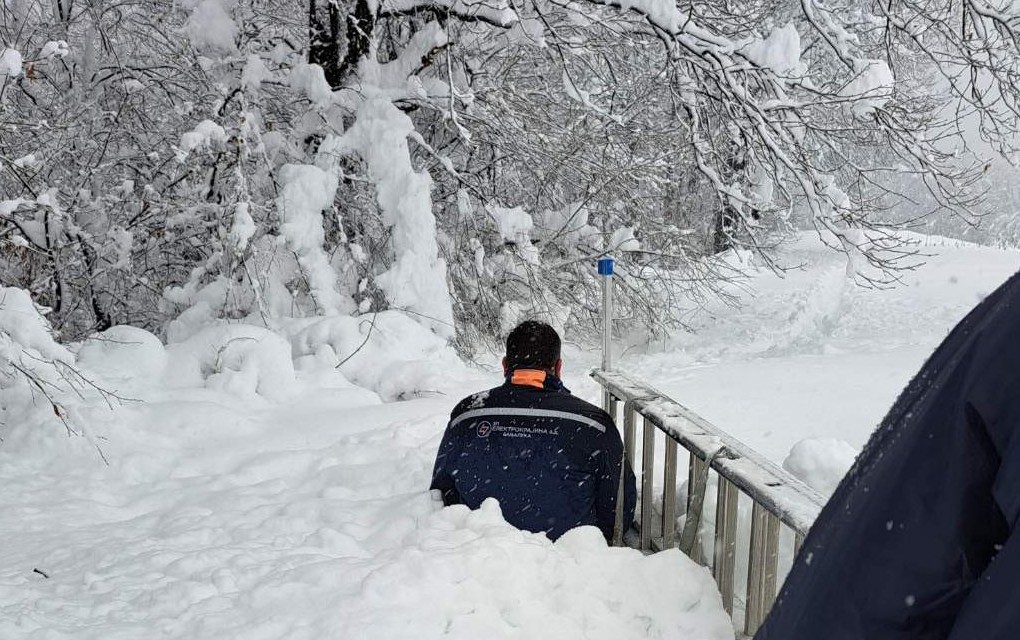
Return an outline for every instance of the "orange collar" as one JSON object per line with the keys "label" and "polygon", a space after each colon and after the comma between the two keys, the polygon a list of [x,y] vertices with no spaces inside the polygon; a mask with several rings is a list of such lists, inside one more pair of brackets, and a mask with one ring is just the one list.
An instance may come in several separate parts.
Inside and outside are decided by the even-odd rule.
{"label": "orange collar", "polygon": [[526,369],[520,369],[513,371],[511,379],[511,383],[516,385],[527,386],[542,389],[544,389],[547,376],[547,372],[542,370]]}

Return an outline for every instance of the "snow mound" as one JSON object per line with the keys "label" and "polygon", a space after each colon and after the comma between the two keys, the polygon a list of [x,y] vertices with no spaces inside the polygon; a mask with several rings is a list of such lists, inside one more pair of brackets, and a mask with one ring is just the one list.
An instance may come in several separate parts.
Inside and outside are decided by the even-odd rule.
{"label": "snow mound", "polygon": [[826,497],[831,495],[853,463],[858,453],[856,449],[842,440],[831,438],[809,438],[800,441],[792,448],[789,455],[783,463],[782,467]]}
{"label": "snow mound", "polygon": [[490,498],[475,512],[463,506],[450,507],[432,515],[399,554],[364,580],[361,592],[342,606],[351,612],[338,636],[393,640],[441,637],[453,639],[529,638],[615,640],[622,638],[732,639],[732,624],[721,608],[721,599],[708,572],[675,550],[648,556],[628,548],[609,548],[596,527],[582,527],[572,530],[554,544],[543,535],[522,532],[504,522],[497,503]]}
{"label": "snow mound", "polygon": [[104,382],[119,383],[119,387],[130,387],[139,382],[158,380],[163,377],[168,361],[167,352],[159,338],[144,329],[121,325],[113,327],[86,340],[79,348],[77,354],[77,364],[82,368],[100,376]]}
{"label": "snow mound", "polygon": [[405,399],[429,394],[450,392],[467,374],[466,368],[447,341],[399,311],[386,311],[357,317],[340,316],[299,321],[290,336],[295,358],[315,357],[324,365],[335,366],[353,383],[376,392],[385,400]]}
{"label": "snow mound", "polygon": [[504,521],[494,501],[474,513],[463,507],[441,509],[425,488],[453,398],[425,398],[383,405],[360,390],[309,391],[277,406],[240,401],[216,391],[193,389],[168,389],[160,401],[125,404],[103,418],[112,430],[108,451],[111,464],[68,464],[40,469],[0,447],[0,519],[6,557],[0,565],[0,638],[134,639],[143,637],[320,640],[327,638],[378,640],[458,638],[732,640],[733,632],[708,572],[673,551],[647,557],[630,549],[609,548],[595,528],[577,528],[554,544],[542,535],[518,531]]}
{"label": "snow mound", "polygon": [[167,383],[173,386],[202,386],[240,397],[253,399],[259,397],[274,401],[286,399],[296,390],[296,378],[289,345],[286,340],[269,330],[251,325],[237,324],[222,324],[205,328],[187,340],[169,347],[170,360]]}

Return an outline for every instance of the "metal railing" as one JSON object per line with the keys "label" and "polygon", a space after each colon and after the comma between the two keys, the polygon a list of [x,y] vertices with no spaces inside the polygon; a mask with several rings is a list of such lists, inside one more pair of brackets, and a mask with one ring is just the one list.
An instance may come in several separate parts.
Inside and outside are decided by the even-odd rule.
{"label": "metal railing", "polygon": [[[750,637],[758,629],[776,597],[781,527],[793,530],[795,554],[824,503],[822,496],[761,455],[655,389],[615,371],[597,370],[591,374],[603,389],[604,408],[619,424],[618,405],[623,404],[623,437],[626,455],[634,471],[638,419],[643,419],[640,476],[640,512],[633,524],[640,536],[633,544],[646,552],[676,547],[699,563],[711,567],[727,612],[734,616],[737,559],[738,501],[742,493],[752,500],[746,596],[743,609],[743,632]],[[718,474],[715,514],[711,514],[714,533],[710,564],[699,535],[710,472]],[[678,446],[689,451],[687,514],[678,539],[676,529],[677,507]],[[665,445],[661,503],[655,504],[654,487],[656,430],[665,434]],[[619,501],[614,544],[623,545],[622,501]]]}

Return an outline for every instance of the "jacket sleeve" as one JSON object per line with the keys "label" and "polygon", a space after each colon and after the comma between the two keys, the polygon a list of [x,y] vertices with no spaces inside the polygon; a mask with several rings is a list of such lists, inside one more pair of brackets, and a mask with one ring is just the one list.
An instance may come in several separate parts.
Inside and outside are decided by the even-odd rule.
{"label": "jacket sleeve", "polygon": [[616,510],[622,482],[624,531],[630,528],[633,520],[636,503],[635,475],[625,457],[623,445],[618,431],[610,418],[606,414],[604,422],[608,422],[607,429],[603,436],[604,445],[601,469],[597,489],[595,508],[597,525],[608,541],[612,540],[616,516]]}
{"label": "jacket sleeve", "polygon": [[456,504],[463,504],[455,483],[451,465],[454,464],[459,454],[456,446],[457,442],[452,430],[448,424],[439,448],[434,466],[430,489],[441,491],[444,507]]}

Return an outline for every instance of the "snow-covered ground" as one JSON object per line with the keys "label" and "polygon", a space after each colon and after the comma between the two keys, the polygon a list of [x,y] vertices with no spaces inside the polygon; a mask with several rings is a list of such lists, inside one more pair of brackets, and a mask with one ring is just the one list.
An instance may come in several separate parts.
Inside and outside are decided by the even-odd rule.
{"label": "snow-covered ground", "polygon": [[[845,446],[824,439],[837,439],[859,450],[914,373],[954,325],[984,297],[1020,268],[1020,252],[999,250],[941,238],[914,236],[925,265],[902,276],[903,285],[892,289],[863,288],[847,282],[844,258],[822,246],[814,236],[807,235],[783,254],[783,264],[795,267],[781,279],[765,271],[746,284],[740,309],[718,305],[692,321],[695,332],[653,349],[631,349],[621,361],[621,368],[649,382],[778,463],[784,463],[794,445],[805,439],[822,439],[810,447],[848,465]],[[824,489],[825,477],[819,477],[816,488]]]}
{"label": "snow-covered ground", "polygon": [[[87,426],[89,438],[68,435],[45,406],[31,424],[7,425],[0,455],[0,639],[135,640],[146,638],[281,640],[440,638],[659,638],[719,640],[733,636],[710,575],[677,551],[649,557],[631,549],[609,548],[595,528],[579,528],[552,545],[543,535],[520,532],[504,522],[494,501],[475,513],[463,508],[440,509],[426,490],[445,419],[459,395],[493,383],[493,376],[450,361],[446,351],[429,352],[428,335],[415,334],[411,325],[381,316],[349,373],[374,389],[353,386],[343,375],[312,366],[295,372],[279,356],[281,338],[238,329],[206,331],[166,349],[144,332],[119,329],[78,350],[78,364],[125,399],[108,406],[99,399],[76,406],[77,427]],[[295,349],[335,362],[324,345],[333,344],[345,354],[358,345],[346,323],[299,328],[292,338]],[[386,403],[379,396],[424,398]]]}
{"label": "snow-covered ground", "polygon": [[[662,638],[712,640],[734,636],[708,573],[675,551],[646,557],[630,549],[608,549],[595,529],[578,529],[557,542],[509,528],[493,503],[478,511],[438,508],[425,489],[446,416],[461,395],[498,383],[498,374],[461,365],[443,348],[395,318],[381,315],[378,322],[339,321],[286,328],[283,338],[236,330],[204,331],[166,349],[142,333],[123,330],[78,348],[78,363],[99,383],[124,397],[110,404],[87,392],[72,416],[89,437],[68,436],[46,407],[30,420],[0,428],[0,639],[242,638],[246,639],[403,638]],[[1020,253],[927,239],[928,265],[905,276],[906,286],[889,291],[848,287],[842,259],[807,237],[784,254],[786,263],[804,265],[781,279],[767,272],[754,277],[742,308],[718,307],[693,321],[699,331],[652,349],[630,349],[620,363],[772,458],[786,465],[824,491],[859,448],[907,380],[957,319],[1020,266]],[[596,399],[598,390],[583,374],[598,356],[568,349],[567,384],[585,398]],[[337,372],[321,365],[362,349]],[[297,367],[282,357],[289,339]]]}

